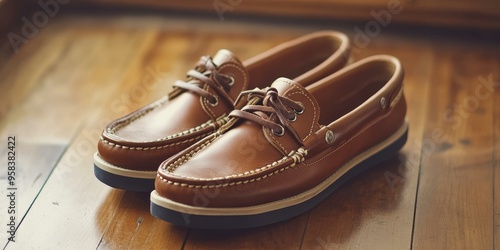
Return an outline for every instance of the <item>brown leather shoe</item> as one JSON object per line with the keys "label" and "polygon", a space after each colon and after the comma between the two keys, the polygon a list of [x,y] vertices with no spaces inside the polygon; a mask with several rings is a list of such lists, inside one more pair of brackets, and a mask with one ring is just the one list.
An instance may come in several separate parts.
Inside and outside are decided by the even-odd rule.
{"label": "brown leather shoe", "polygon": [[154,189],[154,181],[159,164],[168,158],[214,132],[229,120],[227,116],[235,107],[235,100],[242,91],[269,86],[277,77],[286,76],[308,85],[343,67],[347,61],[350,47],[347,36],[341,33],[330,31],[323,31],[310,34],[282,44],[242,63],[229,51],[221,50],[213,57],[203,56],[193,69],[188,72],[187,81],[176,81],[174,90],[167,96],[109,124],[103,132],[98,144],[98,151],[94,156],[94,173],[99,180],[112,187],[137,191],[150,191]]}
{"label": "brown leather shoe", "polygon": [[297,82],[283,78],[277,79],[269,89],[245,91],[243,95],[249,99],[249,104],[243,108],[230,113],[231,119],[217,132],[162,163],[156,179],[156,190],[151,193],[151,212],[154,216],[178,225],[200,228],[220,229],[253,227],[277,222],[300,214],[315,206],[346,180],[396,153],[406,142],[408,125],[405,120],[406,108],[402,85],[403,71],[400,61],[390,56],[381,55],[364,59],[345,68],[336,73],[305,88]]}

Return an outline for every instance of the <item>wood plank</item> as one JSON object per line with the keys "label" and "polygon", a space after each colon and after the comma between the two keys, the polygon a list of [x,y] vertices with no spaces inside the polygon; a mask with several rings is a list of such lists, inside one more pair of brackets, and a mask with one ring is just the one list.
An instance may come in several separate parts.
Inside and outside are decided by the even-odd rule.
{"label": "wood plank", "polygon": [[185,249],[273,249],[299,249],[302,239],[305,227],[307,223],[308,214],[306,213],[286,221],[275,224],[257,228],[250,229],[230,230],[203,230],[191,229],[186,241]]}
{"label": "wood plank", "polygon": [[[21,135],[16,137],[16,143],[14,151],[16,155],[15,186],[18,190],[14,190],[16,198],[15,205],[16,210],[14,215],[18,226],[29,209],[55,165],[66,148],[66,145],[62,144],[38,143],[33,143],[26,140]],[[0,189],[0,195],[3,199],[10,192],[4,187],[8,187],[7,178],[7,167],[4,171],[0,172],[0,177],[2,189]],[[5,245],[7,237],[6,232],[2,229],[0,236],[0,245]],[[10,220],[5,217],[9,215],[5,212],[0,214],[0,221],[5,222]],[[0,205],[0,211],[7,211],[8,204],[3,201]],[[7,156],[6,150],[4,153],[0,154],[0,158],[6,162]],[[2,144],[7,145],[7,137],[2,137]]]}
{"label": "wood plank", "polygon": [[[45,47],[38,49],[37,43],[46,40],[42,33],[38,38],[33,38],[33,45],[27,45],[23,51],[10,58],[8,65],[0,70],[0,76],[6,80],[1,82],[3,92],[0,100],[2,104],[0,126],[0,136],[6,140],[8,135],[15,135],[17,139],[17,173],[19,178],[17,184],[18,190],[17,223],[19,223],[31,205],[57,162],[66,148],[70,138],[63,140],[49,136],[71,130],[71,123],[63,124],[57,123],[62,119],[57,119],[57,113],[50,113],[60,111],[60,105],[65,102],[54,95],[52,89],[41,87],[39,83],[44,81],[46,73],[51,71],[53,65],[59,58],[61,41],[60,36],[54,35],[52,39],[54,48]],[[76,122],[73,129],[80,125]],[[70,115],[63,112],[58,115]],[[73,100],[66,100],[67,105]],[[53,115],[54,119],[46,119]],[[5,238],[2,236],[2,244]],[[24,100],[29,97],[29,101]]]}
{"label": "wood plank", "polygon": [[[99,187],[97,181],[93,179],[93,174],[90,167],[85,168],[70,164],[71,169],[60,167],[62,163],[60,162],[49,179],[57,179],[62,185],[54,186],[54,182],[47,182],[17,231],[17,237],[19,241],[15,243],[15,247],[24,248],[35,246],[42,248],[52,248],[57,246],[58,248],[79,247],[87,249],[96,247],[102,236],[103,231],[109,226],[109,219],[113,217],[117,207],[123,195],[111,193],[109,189]],[[81,186],[82,182],[70,183],[70,176],[97,182],[93,185]],[[72,158],[78,157],[78,155],[68,153],[60,160],[64,163],[73,162]],[[81,135],[75,142],[83,146],[87,139]],[[82,158],[81,162],[91,164],[91,158]],[[91,201],[100,201],[101,206],[95,206]],[[45,190],[51,190],[53,194],[48,194]],[[44,212],[38,207],[43,207]],[[108,203],[102,202],[108,199]],[[60,241],[63,237],[66,241]],[[36,231],[45,233],[34,233]]]}
{"label": "wood plank", "polygon": [[398,155],[353,179],[340,188],[326,200],[311,212],[302,247],[306,249],[406,249],[410,248],[416,192],[419,172],[420,158],[420,149],[428,100],[426,96],[430,88],[429,74],[432,69],[432,47],[427,43],[422,43],[417,40],[390,34],[376,39],[366,48],[354,51],[353,56],[358,59],[377,54],[390,54],[399,58],[402,62],[405,69],[404,91],[408,106],[407,117],[410,122],[410,131],[408,141]]}
{"label": "wood plank", "polygon": [[[447,43],[436,48],[436,62],[432,77],[434,83],[429,98],[429,108],[424,135],[427,142],[421,146],[423,154],[418,192],[413,242],[413,249],[493,249],[493,177],[493,114],[493,98],[482,96],[488,91],[483,88],[480,93],[476,92],[482,84],[478,77],[498,72],[499,68],[494,66],[499,57],[499,50],[491,48],[481,49],[477,46],[454,46]],[[469,63],[481,61],[481,64]],[[462,51],[458,55],[455,51]]]}
{"label": "wood plank", "polygon": [[[111,218],[105,218],[108,220],[100,220],[103,222],[107,221],[109,224],[102,230],[104,235],[96,249],[151,249],[158,248],[181,249],[188,230],[185,228],[180,228],[166,222],[157,219],[152,216],[149,211],[149,193],[132,192],[128,192],[117,190],[112,190],[111,193],[122,193],[121,201],[116,202],[115,213]],[[103,204],[109,204],[109,201],[103,201]],[[106,212],[106,208],[98,212]]]}
{"label": "wood plank", "polygon": [[24,18],[32,17],[34,15],[35,11],[32,4],[24,0],[0,0],[0,37],[3,37],[0,41],[0,68],[2,68],[13,54],[18,52],[18,50],[25,42],[29,42],[30,38],[25,36],[23,33]]}
{"label": "wood plank", "polygon": [[[494,244],[494,248],[497,249],[500,247],[500,72],[493,72],[491,76],[491,82],[493,82],[494,88],[493,98],[494,100],[493,108],[494,130],[494,150],[493,154],[494,164],[494,218],[494,237],[495,239]],[[500,68],[500,60],[494,63],[496,68]],[[490,79],[489,76],[485,76],[485,78],[489,83]]]}
{"label": "wood plank", "polygon": [[[71,42],[62,38],[56,27],[50,29],[33,39],[31,44],[26,45],[21,52],[13,56],[9,64],[1,73],[11,81],[5,81],[7,89],[6,98],[1,99],[7,107],[14,106],[6,109],[6,118],[1,120],[1,128],[0,135],[4,138],[10,134],[19,135],[19,156],[18,173],[22,179],[18,182],[20,191],[19,198],[18,223],[19,223],[47,179],[52,170],[83,121],[84,117],[73,117],[74,111],[93,113],[92,105],[86,105],[87,109],[78,106],[74,95],[89,85],[85,82],[90,79],[72,69],[80,65],[84,69],[86,62],[72,56],[72,50],[60,50],[66,47]],[[50,37],[52,46],[42,46],[42,49],[36,49],[47,40],[46,33],[51,33]],[[93,77],[93,80],[98,82],[102,80],[98,77]],[[79,48],[89,51],[84,45]],[[24,81],[28,75],[28,84]],[[24,72],[33,72],[34,74],[28,74]],[[93,97],[99,96],[94,93]],[[75,62],[80,60],[81,64]],[[111,78],[115,77],[111,73]]]}
{"label": "wood plank", "polygon": [[[164,245],[181,247],[187,231],[155,219],[149,214],[148,203],[140,203],[150,195],[127,193],[113,190],[98,182],[92,174],[92,155],[101,130],[107,122],[164,95],[171,86],[166,81],[173,82],[173,75],[182,76],[199,57],[201,52],[207,50],[216,51],[224,42],[227,46],[228,38],[218,38],[217,32],[205,31],[193,39],[193,33],[184,31],[176,33],[171,30],[158,32],[154,29],[116,28],[117,20],[91,21],[78,28],[78,32],[71,31],[74,27],[63,18],[60,22],[52,24],[57,28],[44,30],[45,36],[63,37],[65,46],[71,45],[55,65],[40,79],[32,80],[40,84],[15,111],[24,111],[19,115],[8,119],[7,127],[18,127],[32,130],[27,134],[39,140],[53,140],[67,142],[76,136],[47,182],[18,231],[18,237],[22,239],[40,229],[39,225],[50,224],[52,228],[43,230],[54,237],[49,238],[40,235],[30,236],[30,241],[24,241],[16,246],[25,247],[36,245],[43,248],[56,245],[60,247],[85,247],[112,248],[124,246],[153,246]],[[50,115],[58,114],[58,119],[43,121],[52,128],[48,131],[31,126],[41,118],[35,114],[45,112]],[[154,88],[141,94],[136,93],[137,87],[144,87],[144,76],[163,79]],[[272,47],[276,39],[262,39],[258,42],[241,36],[239,40],[254,44],[256,50]],[[240,52],[246,57],[255,51],[242,49],[239,45],[228,49]],[[46,103],[40,102],[42,98],[52,100]],[[63,227],[66,234],[57,233]],[[72,116],[76,112],[80,113],[78,117]],[[41,46],[34,41],[32,46]],[[56,85],[58,90],[52,91]]]}
{"label": "wood plank", "polygon": [[[122,78],[122,87],[117,98],[107,102],[106,106],[112,107],[116,99],[121,103],[122,109],[119,113],[127,113],[142,106],[151,101],[158,98],[166,93],[174,81],[174,75],[182,75],[186,67],[183,56],[192,49],[199,50],[199,48],[193,47],[189,40],[191,37],[184,32],[176,33],[171,32],[165,33],[155,33],[154,38],[145,43],[143,50],[138,53],[138,57]],[[114,190],[111,192],[122,193],[123,197],[116,208],[115,213],[111,218],[105,218],[108,224],[106,229],[102,231],[102,238],[98,245],[98,249],[147,248],[157,246],[169,246],[173,248],[181,248],[187,233],[187,229],[177,228],[170,224],[153,218],[149,211],[149,193],[137,193]],[[102,113],[100,119],[104,122],[97,123],[100,129],[104,128],[104,124],[122,114],[114,113],[112,108]],[[99,129],[95,129],[93,141],[97,142],[99,134]],[[140,95],[135,94],[134,89],[141,89],[144,93]],[[145,83],[144,78],[149,75],[150,80]],[[93,163],[87,163],[85,167],[91,167]],[[103,183],[97,183],[98,186],[105,187]],[[110,203],[106,199],[101,203]]]}
{"label": "wood plank", "polygon": [[[172,67],[176,69],[191,67],[198,59],[201,54],[214,53],[221,48],[227,48],[243,58],[248,58],[269,48],[291,38],[286,36],[259,38],[254,34],[242,34],[234,35],[220,34],[216,31],[201,31],[195,34],[173,34],[169,32],[160,34],[157,43],[151,45],[151,49],[155,52],[153,57],[148,57],[149,61],[158,63],[168,58],[172,58],[173,63]],[[213,232],[212,237],[208,237],[205,231],[191,230],[185,244],[185,248],[217,248],[222,244],[229,248],[270,246],[279,245],[285,247],[292,246],[296,248],[301,244],[297,239],[301,239],[306,217],[288,222],[287,226],[271,227],[264,229],[253,230],[232,234],[235,237],[229,237],[227,232]],[[165,241],[165,234],[180,236],[188,232],[183,229],[174,227],[170,224],[156,219],[153,220],[157,228],[146,227],[148,232],[157,232],[157,234],[139,236],[140,232],[127,230],[124,226],[132,227],[136,223],[129,218],[132,217],[142,218],[142,222],[152,219],[147,208],[142,215],[131,214],[125,206],[121,206],[118,210],[111,227],[105,234],[99,248],[119,248],[128,246],[128,239],[137,238],[141,245],[135,241],[129,243],[146,248],[155,248],[166,246],[177,248],[178,239],[173,242]],[[135,79],[135,75],[129,75],[124,79]],[[263,237],[271,240],[262,242]],[[281,240],[278,242],[272,241],[273,238]],[[226,235],[222,238],[214,235]],[[290,232],[290,228],[294,228],[293,233]],[[172,43],[164,42],[171,39]],[[181,76],[180,70],[176,75]],[[150,199],[147,194],[145,200]],[[143,242],[144,236],[148,239]]]}
{"label": "wood plank", "polygon": [[[50,40],[40,41],[34,41],[13,57],[12,61],[0,74],[5,76],[8,82],[5,103],[6,119],[2,119],[2,132],[20,133],[34,141],[41,140],[63,141],[67,143],[73,138],[78,127],[88,119],[84,116],[74,116],[75,111],[94,113],[109,97],[109,93],[119,86],[119,75],[127,64],[125,58],[129,57],[142,35],[129,36],[104,30],[96,31],[97,35],[83,33],[80,39],[68,39],[83,31],[73,32],[69,30],[60,33],[55,26],[53,30],[47,30],[46,37],[42,33],[36,38],[45,38]],[[110,45],[119,43],[124,44],[123,48],[114,48]],[[44,121],[43,126],[33,126],[41,121]],[[106,50],[106,54],[101,53],[104,45]],[[127,37],[128,44],[121,42]],[[39,46],[43,46],[41,50],[35,51]]]}
{"label": "wood plank", "polygon": [[[15,69],[3,71],[8,78],[13,79],[12,88],[23,85],[25,81],[19,81],[36,62],[43,66],[41,72],[32,76],[33,87],[31,91],[11,90],[11,93],[26,93],[24,98],[14,95],[12,101],[19,104],[11,110],[7,110],[6,119],[2,121],[3,127],[0,134],[18,134],[22,138],[29,138],[28,142],[39,142],[69,144],[82,129],[81,127],[94,117],[97,110],[116,88],[120,88],[119,79],[127,69],[129,64],[127,59],[134,58],[135,48],[140,41],[149,39],[147,33],[135,32],[115,32],[105,29],[93,28],[94,33],[81,29],[75,33],[70,25],[54,25],[52,29],[45,29],[30,43],[25,46],[11,61],[8,67]],[[93,137],[92,130],[83,130],[80,137],[77,137],[75,146],[66,152],[66,157],[58,165],[65,164],[66,168],[62,167],[52,175],[56,188],[50,191],[50,199],[42,199],[41,203],[34,203],[30,211],[38,211],[42,213],[30,213],[21,224],[18,231],[19,245],[47,247],[54,246],[56,241],[39,234],[37,238],[31,230],[47,232],[44,225],[53,225],[53,220],[63,224],[70,223],[69,229],[73,228],[73,215],[77,218],[93,218],[100,206],[93,206],[92,209],[82,210],[78,207],[82,200],[77,194],[89,186],[74,184],[80,191],[73,193],[64,192],[72,190],[72,183],[65,182],[69,176],[78,179],[86,175],[79,175],[75,165],[79,163],[84,164],[79,170],[88,171],[87,178],[96,182],[93,186],[99,190],[96,194],[88,193],[87,198],[97,202],[100,193],[104,199],[108,199],[107,190],[99,186],[91,171],[91,157],[85,156],[93,154],[97,137]],[[114,215],[113,200],[120,200],[122,195],[110,195],[110,204],[105,204],[100,218],[110,218]],[[32,158],[20,171],[28,173],[41,159]],[[51,52],[58,55],[55,60],[46,60],[50,65],[43,65],[41,58]],[[96,247],[103,234],[97,233],[89,245]],[[52,235],[65,236],[56,232],[64,227],[51,227]],[[82,235],[76,233],[70,238],[76,244]],[[33,52],[31,57],[25,57],[24,50]],[[47,213],[35,209],[39,206],[44,207]],[[30,181],[22,182],[28,189]],[[108,225],[109,220],[104,220],[103,227]],[[92,223],[91,229],[96,229],[97,224]],[[85,230],[93,233],[98,230]],[[20,158],[26,153],[21,151]],[[65,214],[59,211],[72,212]],[[37,192],[41,189],[33,189]],[[43,193],[38,197],[44,197]]]}
{"label": "wood plank", "polygon": [[[33,43],[26,46],[16,54],[11,57],[7,55],[3,58],[7,58],[8,62],[4,67],[0,68],[0,79],[1,77],[0,87],[2,91],[3,98],[0,99],[0,128],[4,127],[7,119],[7,113],[9,113],[23,101],[39,83],[40,80],[47,71],[56,64],[62,55],[65,42],[63,37],[57,35],[50,37],[53,47],[45,46],[37,46],[37,44],[43,44],[48,38],[43,32],[32,39]],[[58,47],[57,51],[54,47]]]}
{"label": "wood plank", "polygon": [[[487,98],[455,128],[456,121],[445,121],[442,114],[474,93],[480,75],[499,74],[499,50],[492,45],[482,45],[475,41],[470,41],[409,36],[388,30],[370,41],[367,47],[360,46],[354,55],[356,59],[379,53],[393,54],[401,59],[406,69],[406,96],[409,104],[408,115],[411,123],[409,141],[399,155],[349,182],[311,212],[281,223],[256,229],[221,231],[190,230],[177,227],[152,217],[149,213],[149,195],[111,189],[96,180],[92,172],[92,158],[100,132],[106,123],[167,93],[173,81],[183,76],[200,55],[213,53],[220,48],[228,48],[245,59],[274,45],[298,35],[321,28],[313,24],[296,26],[262,23],[208,21],[201,18],[175,18],[150,15],[91,15],[74,13],[55,19],[17,54],[13,55],[0,71],[2,95],[0,99],[0,139],[12,133],[22,138],[19,150],[25,192],[20,197],[23,209],[38,195],[18,231],[19,242],[8,246],[14,248],[94,248],[105,249],[128,248],[175,248],[200,249],[279,248],[283,249],[368,248],[395,249],[441,247],[491,248],[494,240],[498,242],[499,180],[498,167],[495,168],[495,191],[493,195],[493,154],[498,151],[498,98]],[[447,141],[436,145],[437,151],[430,155],[426,150],[428,139],[432,138],[435,128],[444,128]],[[415,235],[412,243],[412,224],[419,173],[420,157],[423,161],[418,197]],[[64,148],[67,149],[39,194],[39,189]],[[352,37],[354,33],[351,26],[344,29]],[[493,239],[493,227],[497,230]]]}
{"label": "wood plank", "polygon": [[[90,137],[88,128],[84,128],[72,144],[57,166],[34,203],[17,232],[17,236],[20,241],[15,243],[15,247],[23,248],[35,246],[42,248],[80,248],[84,249],[95,248],[113,248],[126,245],[132,248],[139,248],[148,244],[155,245],[160,244],[180,248],[185,237],[185,229],[176,230],[170,224],[154,219],[149,213],[148,193],[128,193],[107,187],[94,178],[92,167],[92,157],[86,156],[92,153],[85,150],[92,148],[90,142],[97,141],[97,137]],[[131,234],[135,236],[131,242],[127,236]],[[111,236],[112,241],[108,241],[107,234]],[[44,234],[34,233],[43,230]],[[154,242],[149,238],[155,238]]]}

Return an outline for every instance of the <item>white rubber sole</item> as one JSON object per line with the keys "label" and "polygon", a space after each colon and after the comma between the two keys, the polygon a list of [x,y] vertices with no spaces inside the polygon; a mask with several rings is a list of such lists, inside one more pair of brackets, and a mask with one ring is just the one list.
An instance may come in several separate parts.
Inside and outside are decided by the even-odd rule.
{"label": "white rubber sole", "polygon": [[154,189],[154,182],[158,171],[139,171],[122,168],[111,164],[102,159],[97,152],[94,155],[94,173],[97,178],[102,182],[112,187],[132,191],[141,191],[148,192]]}
{"label": "white rubber sole", "polygon": [[[311,208],[329,195],[335,189],[348,179],[349,179],[370,167],[392,155],[396,152],[403,146],[407,139],[408,123],[406,122],[392,135],[385,140],[354,158],[345,164],[329,177],[315,187],[295,196],[272,202],[253,206],[230,208],[197,207],[176,202],[161,196],[154,190],[151,194],[151,212],[155,216],[170,222],[184,226],[204,228],[227,228],[250,227],[273,223],[268,217],[263,217],[260,223],[249,221],[251,219],[259,218],[259,215],[274,214],[272,218],[276,217],[287,217],[281,219],[277,218],[274,222],[295,216]],[[206,225],[212,218],[218,221],[223,217],[229,221],[222,226],[210,225]],[[179,216],[185,217],[191,216],[189,223],[183,223]],[[294,207],[299,212],[287,211]],[[283,216],[275,215],[281,213],[289,214]],[[238,220],[245,222],[238,224]],[[249,220],[243,218],[248,216]],[[199,223],[195,222],[199,218]]]}

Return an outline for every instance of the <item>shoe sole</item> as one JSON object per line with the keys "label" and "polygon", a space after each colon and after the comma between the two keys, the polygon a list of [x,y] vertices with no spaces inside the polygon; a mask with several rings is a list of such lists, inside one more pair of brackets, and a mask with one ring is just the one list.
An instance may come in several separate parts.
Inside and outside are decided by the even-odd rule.
{"label": "shoe sole", "polygon": [[155,190],[151,194],[151,205],[150,210],[152,215],[156,217],[176,225],[194,228],[207,229],[225,229],[248,228],[261,226],[278,222],[297,216],[313,208],[328,196],[340,186],[350,179],[394,155],[407,142],[408,124],[405,120],[404,125],[395,133],[382,142],[354,158],[343,166],[327,179],[315,187],[298,195],[277,201],[259,205],[247,207],[225,208],[196,207],[179,203],[160,196]]}
{"label": "shoe sole", "polygon": [[154,189],[154,182],[158,171],[140,171],[125,169],[111,164],[102,159],[97,152],[94,155],[94,174],[97,178],[99,180],[105,184],[112,187],[129,191],[150,192]]}

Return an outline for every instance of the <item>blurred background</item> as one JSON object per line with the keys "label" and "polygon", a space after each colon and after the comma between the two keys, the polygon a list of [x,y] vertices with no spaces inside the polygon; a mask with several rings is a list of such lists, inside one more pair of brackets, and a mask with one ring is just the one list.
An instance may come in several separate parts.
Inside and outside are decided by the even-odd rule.
{"label": "blurred background", "polygon": [[[219,249],[319,249],[491,249],[500,246],[500,87],[500,0],[153,0],[0,0],[0,145],[7,145],[7,136],[17,136],[18,170],[17,242],[6,243],[6,230],[0,230],[0,246],[15,249]],[[377,54],[390,54],[399,58],[405,67],[405,91],[410,129],[409,140],[398,156],[353,179],[312,211],[282,223],[257,229],[211,232],[175,227],[152,217],[149,212],[149,195],[112,189],[97,181],[92,172],[93,158],[99,136],[106,124],[163,96],[170,91],[175,80],[181,79],[201,56],[213,54],[220,48],[231,50],[243,61],[283,42],[322,29],[340,30],[350,37],[352,46],[351,61]],[[0,188],[0,224],[7,225],[6,188]],[[0,176],[0,187],[6,187],[6,172],[3,167]],[[0,159],[6,159],[7,149],[0,146]],[[444,140],[435,141],[436,133]]]}
{"label": "blurred background", "polygon": [[[500,22],[500,0],[444,0],[440,1],[426,0],[258,0],[192,0],[188,1],[172,0],[146,0],[142,1],[126,0],[0,0],[0,35],[4,38],[0,44],[0,52],[4,55],[15,52],[37,35],[39,31],[49,24],[51,20],[69,16],[82,15],[86,17],[114,18],[117,25],[129,21],[126,25],[148,27],[161,27],[165,25],[176,26],[187,31],[202,27],[198,22],[186,27],[186,21],[200,20],[207,25],[218,25],[227,20],[242,23],[253,23],[263,28],[277,24],[291,28],[304,27],[316,29],[334,28],[347,33],[351,37],[356,49],[364,48],[383,32],[395,30],[399,34],[418,37],[433,35],[439,37],[452,37],[456,40],[477,40],[495,42],[499,40]],[[92,18],[84,18],[72,21],[76,25]],[[166,20],[160,18],[175,18]],[[232,32],[239,29],[229,29]]]}
{"label": "blurred background", "polygon": [[[86,8],[95,9],[99,8],[114,9],[124,9],[161,10],[177,12],[203,13],[223,20],[226,15],[234,16],[243,14],[252,16],[256,18],[263,17],[285,17],[297,19],[342,21],[346,20],[353,21],[367,21],[375,19],[379,16],[380,20],[385,20],[384,10],[388,10],[393,16],[390,21],[399,24],[422,24],[432,26],[467,28],[491,28],[496,29],[500,28],[500,2],[496,0],[444,0],[440,1],[426,0],[270,0],[192,0],[188,1],[174,0],[145,0],[141,1],[127,0],[0,0],[1,14],[1,23],[3,30],[17,20],[17,16],[27,14],[31,11],[35,11],[42,5],[48,6],[55,2],[74,9]],[[402,10],[405,14],[399,15]]]}

